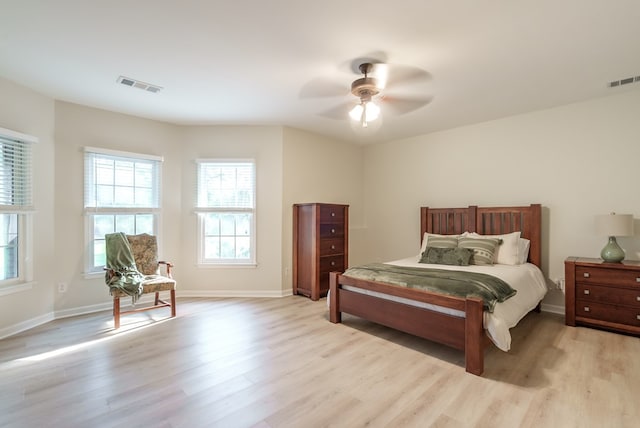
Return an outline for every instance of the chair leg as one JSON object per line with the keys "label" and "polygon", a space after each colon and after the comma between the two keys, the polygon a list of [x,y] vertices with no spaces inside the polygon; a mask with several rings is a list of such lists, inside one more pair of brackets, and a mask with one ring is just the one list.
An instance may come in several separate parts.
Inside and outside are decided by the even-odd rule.
{"label": "chair leg", "polygon": [[171,302],[171,316],[174,317],[176,316],[176,292],[175,290],[171,290],[170,292]]}
{"label": "chair leg", "polygon": [[159,303],[159,294],[161,293],[157,292],[155,294],[155,301],[154,305],[158,305]]}
{"label": "chair leg", "polygon": [[118,329],[120,326],[120,298],[118,297],[114,297],[113,302],[113,309],[114,325],[114,329]]}

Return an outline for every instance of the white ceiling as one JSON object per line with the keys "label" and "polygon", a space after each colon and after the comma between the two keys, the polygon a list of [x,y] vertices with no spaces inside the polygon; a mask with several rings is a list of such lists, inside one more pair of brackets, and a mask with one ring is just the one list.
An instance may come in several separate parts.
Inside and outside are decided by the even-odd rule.
{"label": "white ceiling", "polygon": [[[309,1],[299,0],[122,0],[100,1],[74,0],[0,0],[0,76],[57,99],[178,124],[285,125],[359,143],[388,141],[640,88],[640,82],[609,89],[609,81],[640,75],[640,1],[636,0],[370,0],[366,1],[338,0]],[[348,121],[326,118],[326,113],[344,102],[357,102],[349,91],[351,81],[359,77],[351,68],[356,58],[371,58],[422,69],[430,78],[396,86],[393,95],[432,98],[426,106],[402,115],[393,115],[383,107],[383,121],[363,133]],[[116,82],[120,74],[165,88],[158,95],[128,87]]]}

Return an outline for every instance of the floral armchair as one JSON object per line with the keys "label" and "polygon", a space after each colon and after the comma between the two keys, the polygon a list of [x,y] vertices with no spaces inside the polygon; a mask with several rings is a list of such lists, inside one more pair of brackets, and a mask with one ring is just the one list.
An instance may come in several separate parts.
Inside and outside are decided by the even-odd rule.
{"label": "floral armchair", "polygon": [[[142,281],[135,287],[137,291],[133,294],[128,290],[110,287],[113,303],[114,328],[118,329],[120,325],[120,315],[151,310],[164,307],[171,307],[171,317],[176,317],[176,283],[171,274],[172,263],[158,260],[158,250],[156,237],[148,234],[125,235],[135,263],[135,267],[139,273],[138,277]],[[123,311],[120,307],[120,298],[125,297],[132,297],[134,303],[141,294],[156,293],[153,305],[148,305]],[[119,275],[109,264],[110,256],[109,251],[113,251],[111,246],[107,244],[107,264],[105,281],[109,284],[113,278]],[[164,291],[170,291],[170,302],[161,299],[159,294]],[[160,266],[164,266],[164,273],[160,273]]]}

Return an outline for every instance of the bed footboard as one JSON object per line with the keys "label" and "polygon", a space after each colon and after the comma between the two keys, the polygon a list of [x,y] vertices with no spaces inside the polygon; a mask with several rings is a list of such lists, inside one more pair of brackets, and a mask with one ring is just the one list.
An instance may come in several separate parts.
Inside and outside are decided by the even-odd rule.
{"label": "bed footboard", "polygon": [[[464,351],[466,371],[480,376],[484,368],[484,356],[483,301],[477,298],[462,299],[436,295],[431,302],[429,293],[417,293],[413,290],[401,290],[402,294],[412,293],[421,295],[423,301],[465,311],[464,318],[357,292],[343,289],[341,281],[346,281],[347,277],[342,277],[339,272],[330,272],[329,320],[333,323],[340,323],[342,311],[389,327]],[[386,286],[380,284],[357,280],[359,286],[377,288]]]}

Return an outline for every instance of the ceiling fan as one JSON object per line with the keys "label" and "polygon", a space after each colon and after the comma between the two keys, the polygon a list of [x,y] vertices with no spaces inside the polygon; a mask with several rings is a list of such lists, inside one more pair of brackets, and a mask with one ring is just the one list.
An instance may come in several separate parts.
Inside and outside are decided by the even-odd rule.
{"label": "ceiling fan", "polygon": [[[350,93],[358,98],[357,104],[352,100],[340,104],[320,114],[326,117],[342,120],[350,118],[353,122],[363,128],[368,128],[370,123],[380,118],[382,114],[402,115],[422,107],[431,101],[432,97],[425,94],[426,90],[424,86],[430,79],[430,73],[417,67],[398,64],[391,64],[372,59],[361,58],[351,62],[350,70],[363,75],[351,82]],[[344,83],[339,83],[325,79],[314,79],[306,84],[301,91],[301,96],[305,98],[332,97],[343,96],[349,93]]]}
{"label": "ceiling fan", "polygon": [[373,63],[363,63],[358,66],[360,71],[364,76],[352,82],[351,87],[351,93],[360,98],[360,104],[358,104],[349,112],[349,116],[355,121],[359,121],[362,127],[368,127],[368,122],[375,120],[379,117],[380,111],[380,107],[373,102],[372,98],[380,93],[386,83],[383,78],[369,77],[369,73],[373,71]]}

